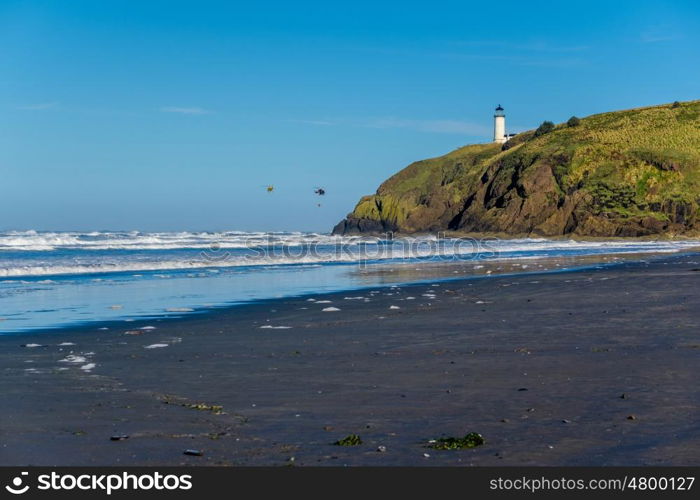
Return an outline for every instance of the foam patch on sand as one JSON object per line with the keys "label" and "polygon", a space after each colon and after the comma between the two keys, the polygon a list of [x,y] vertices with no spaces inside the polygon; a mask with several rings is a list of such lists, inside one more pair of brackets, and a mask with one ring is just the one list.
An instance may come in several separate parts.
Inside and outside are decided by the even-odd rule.
{"label": "foam patch on sand", "polygon": [[71,354],[60,360],[59,361],[59,362],[63,362],[75,364],[84,363],[88,360],[85,356]]}

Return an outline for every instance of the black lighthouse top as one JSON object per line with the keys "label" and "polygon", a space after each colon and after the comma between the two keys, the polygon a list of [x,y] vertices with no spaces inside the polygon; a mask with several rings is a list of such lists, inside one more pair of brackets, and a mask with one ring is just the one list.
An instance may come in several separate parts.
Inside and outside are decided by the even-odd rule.
{"label": "black lighthouse top", "polygon": [[500,104],[499,104],[495,110],[495,115],[493,116],[505,116],[504,109]]}

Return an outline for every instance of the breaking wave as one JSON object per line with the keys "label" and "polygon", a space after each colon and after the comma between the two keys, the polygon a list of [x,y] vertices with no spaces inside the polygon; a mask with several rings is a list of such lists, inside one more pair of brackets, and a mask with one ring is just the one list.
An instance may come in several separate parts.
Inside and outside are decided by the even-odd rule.
{"label": "breaking wave", "polygon": [[508,240],[459,238],[439,238],[435,236],[417,236],[390,240],[361,236],[344,237],[313,233],[289,232],[246,232],[236,231],[214,232],[61,232],[9,231],[0,233],[0,277],[13,277],[192,270],[212,272],[220,268],[238,268],[248,266],[324,265],[329,264],[414,259],[462,260],[525,259],[572,255],[661,252],[674,252],[700,245],[698,240],[629,241],[625,240],[591,241],[533,239],[512,239]]}

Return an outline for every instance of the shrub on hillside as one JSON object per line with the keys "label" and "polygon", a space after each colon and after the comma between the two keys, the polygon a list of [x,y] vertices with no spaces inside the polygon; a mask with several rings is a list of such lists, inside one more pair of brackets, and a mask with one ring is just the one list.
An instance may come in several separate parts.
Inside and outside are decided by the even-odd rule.
{"label": "shrub on hillside", "polygon": [[575,127],[579,125],[580,124],[580,120],[578,117],[574,116],[573,116],[567,121],[567,126],[570,127]]}
{"label": "shrub on hillside", "polygon": [[553,122],[549,121],[544,121],[537,129],[535,132],[535,137],[538,137],[546,134],[554,130],[555,126]]}

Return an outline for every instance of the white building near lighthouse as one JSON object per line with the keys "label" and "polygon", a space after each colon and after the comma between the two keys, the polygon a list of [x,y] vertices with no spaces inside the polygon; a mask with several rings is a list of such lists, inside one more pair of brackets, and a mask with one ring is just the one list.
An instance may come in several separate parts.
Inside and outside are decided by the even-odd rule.
{"label": "white building near lighthouse", "polygon": [[506,133],[504,108],[499,104],[495,110],[494,117],[494,137],[493,142],[501,144],[505,143],[505,142],[516,134],[508,134]]}

